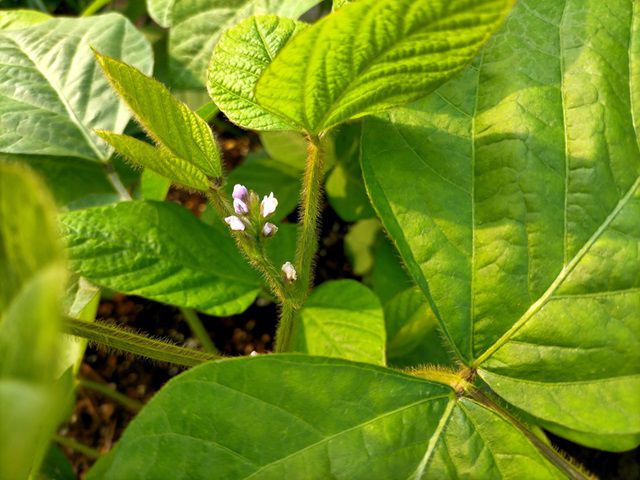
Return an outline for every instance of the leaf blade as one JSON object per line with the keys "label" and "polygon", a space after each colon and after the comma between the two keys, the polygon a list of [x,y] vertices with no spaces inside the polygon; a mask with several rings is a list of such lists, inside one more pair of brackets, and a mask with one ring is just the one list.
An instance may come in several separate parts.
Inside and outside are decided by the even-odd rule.
{"label": "leaf blade", "polygon": [[127,293],[138,295],[158,301],[195,309],[214,315],[224,315],[242,312],[252,303],[259,290],[259,280],[242,259],[233,241],[224,231],[220,231],[201,222],[183,208],[165,202],[139,201],[89,209],[65,214],[62,218],[63,233],[68,243],[71,266],[74,270],[97,284]]}
{"label": "leaf blade", "polygon": [[[506,474],[498,478],[517,478],[507,473],[526,471],[542,478],[559,478],[559,473],[546,463],[525,437],[496,414],[468,401],[458,402],[449,388],[375,366],[319,357],[288,355],[270,355],[212,363],[198,367],[172,381],[151,402],[133,423],[113,453],[98,463],[96,473],[89,477],[105,479],[127,477],[152,478],[171,470],[172,457],[156,455],[157,462],[149,462],[149,452],[157,452],[161,443],[180,458],[185,458],[186,451],[197,452],[198,460],[181,464],[188,478],[325,478],[330,477],[358,479],[410,478],[424,459],[433,439],[433,450],[441,450],[440,438],[446,435],[456,452],[461,472],[465,469],[463,452],[468,446],[464,428],[468,421],[456,429],[465,436],[449,430],[454,411],[456,420],[466,411],[476,421],[478,430],[487,437],[486,443],[497,455],[483,454],[500,464]],[[443,477],[427,458],[423,470],[427,478],[457,478],[453,472]],[[203,415],[210,420],[204,429],[182,420],[185,415]],[[254,415],[271,419],[264,429],[246,429],[249,422],[253,424]],[[496,441],[505,427],[513,443]],[[273,442],[272,431],[281,432],[278,442]],[[171,408],[184,397],[183,409]],[[249,415],[232,415],[239,411]]]}
{"label": "leaf blade", "polygon": [[207,123],[187,106],[173,97],[167,88],[159,82],[145,75],[135,68],[123,62],[96,52],[96,58],[113,87],[129,106],[136,118],[155,142],[167,149],[176,157],[193,164],[208,175],[215,178],[222,175],[221,159],[219,151],[212,133]]}
{"label": "leaf blade", "polygon": [[[130,117],[124,106],[105,89],[107,83],[98,73],[87,39],[91,37],[93,46],[113,55],[118,55],[148,73],[152,67],[151,46],[126,18],[116,14],[108,14],[102,16],[77,19],[57,18],[26,29],[0,32],[4,48],[0,56],[0,152],[12,154],[45,155],[80,158],[92,161],[104,161],[110,153],[109,148],[92,132],[95,127],[119,132],[123,131]],[[18,74],[21,88],[15,88]],[[62,54],[54,55],[55,45]]]}
{"label": "leaf blade", "polygon": [[227,116],[230,120],[244,128],[264,131],[293,129],[283,119],[262,108],[256,101],[254,90],[260,76],[272,60],[293,36],[306,28],[306,24],[287,18],[270,15],[250,17],[232,28],[224,32],[214,49],[208,69],[207,80],[207,89],[214,102]]}
{"label": "leaf blade", "polygon": [[[586,372],[614,382],[622,370],[614,352],[635,360],[636,336],[627,334],[638,323],[636,290],[638,283],[637,245],[640,234],[637,194],[640,170],[640,156],[634,128],[638,86],[634,76],[632,52],[638,14],[628,2],[616,4],[617,17],[606,8],[568,0],[564,2],[520,2],[502,30],[469,69],[426,100],[365,123],[365,140],[372,148],[363,155],[363,168],[371,197],[417,283],[432,303],[462,359],[473,367],[480,367],[492,388],[510,402],[542,420],[560,426],[557,430],[581,443],[590,438],[602,448],[620,449],[610,428],[602,423],[608,412]],[[626,426],[616,419],[619,433],[627,435],[629,425],[636,425],[638,397],[626,387],[618,388],[620,408],[634,418]],[[569,392],[572,382],[588,382],[580,409]],[[591,43],[584,41],[583,32],[595,32],[604,27],[619,36],[599,36]],[[409,191],[406,186],[418,171],[425,180]],[[610,293],[630,289],[631,298],[611,297]],[[530,38],[539,39],[543,49],[530,49]],[[593,78],[584,73],[588,65],[600,73]],[[575,407],[568,416],[561,405],[569,403]],[[412,219],[409,213],[416,210],[424,212]],[[399,160],[387,165],[384,156]],[[590,350],[599,360],[588,360]],[[602,60],[615,55],[613,64]],[[602,322],[593,325],[591,314]],[[459,279],[451,289],[450,278]]]}
{"label": "leaf blade", "polygon": [[337,280],[323,283],[313,291],[301,310],[293,335],[292,350],[315,355],[340,358],[379,365],[386,365],[385,345],[386,337],[382,307],[375,294],[363,285],[352,280]]}
{"label": "leaf blade", "polygon": [[287,118],[294,124],[312,133],[319,133],[343,122],[417,99],[431,92],[469,62],[488,38],[499,26],[511,7],[511,2],[505,0],[436,2],[432,1],[363,0],[348,5],[317,23],[292,39],[266,70],[258,82],[256,95],[261,105]]}

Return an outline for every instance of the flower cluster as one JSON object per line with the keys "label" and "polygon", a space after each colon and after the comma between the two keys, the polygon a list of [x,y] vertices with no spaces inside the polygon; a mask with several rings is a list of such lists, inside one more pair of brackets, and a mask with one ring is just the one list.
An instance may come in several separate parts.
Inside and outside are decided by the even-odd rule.
{"label": "flower cluster", "polygon": [[265,220],[275,212],[278,204],[278,201],[272,192],[260,202],[258,195],[254,192],[248,190],[244,185],[236,184],[233,189],[232,197],[233,199],[233,208],[236,215],[229,216],[224,219],[225,221],[233,231],[247,231],[254,234],[258,232],[265,237],[271,237],[277,232],[278,227],[272,223]]}

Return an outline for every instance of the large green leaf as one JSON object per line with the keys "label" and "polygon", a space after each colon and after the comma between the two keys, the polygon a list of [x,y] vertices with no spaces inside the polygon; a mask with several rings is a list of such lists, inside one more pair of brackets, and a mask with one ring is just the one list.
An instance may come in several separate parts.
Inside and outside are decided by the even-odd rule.
{"label": "large green leaf", "polygon": [[480,368],[479,373],[499,395],[575,440],[608,449],[626,448],[640,433],[640,292],[640,156],[632,112],[638,112],[638,5],[625,0],[603,3],[578,0],[521,1],[505,26],[471,68],[424,101],[366,122],[363,143],[363,168],[371,199],[415,280],[429,300],[461,360]]}
{"label": "large green leaf", "polygon": [[511,7],[512,0],[361,0],[345,6],[299,34],[290,41],[265,71],[256,86],[256,96],[260,105],[288,119],[294,125],[313,133],[321,132],[350,119],[381,111],[420,98],[431,92],[470,62],[493,32],[500,26]]}
{"label": "large green leaf", "polygon": [[214,49],[207,75],[207,89],[215,103],[231,121],[247,129],[260,130],[289,130],[293,128],[281,118],[269,112],[256,103],[254,91],[259,77],[290,39],[305,28],[307,24],[287,18],[270,15],[266,16],[255,16],[245,20],[224,33]]}
{"label": "large green leaf", "polygon": [[520,431],[499,415],[467,399],[458,399],[450,388],[375,366],[319,357],[269,355],[216,362],[197,367],[169,382],[130,425],[114,451],[97,463],[89,478],[96,479],[302,479],[374,479],[407,478],[417,479],[438,478],[554,479],[563,477],[542,456]]}
{"label": "large green leaf", "polygon": [[61,299],[65,282],[62,248],[58,239],[52,200],[33,173],[16,164],[0,163],[0,479],[27,478],[31,470],[37,468],[47,449],[50,436],[61,417],[61,398],[54,382],[54,375],[57,364]]}
{"label": "large green leaf", "polygon": [[[218,177],[222,174],[220,154],[209,126],[202,118],[183,103],[177,100],[163,84],[147,76],[132,66],[102,54],[96,53],[97,60],[114,88],[125,101],[148,134],[160,147],[165,149],[173,156],[196,167],[208,176]],[[158,173],[163,174],[165,167],[158,168]],[[141,160],[144,166],[150,166]]]}
{"label": "large green leaf", "polygon": [[336,164],[329,175],[326,182],[326,192],[329,203],[343,220],[350,222],[374,217],[375,213],[372,208],[364,187],[359,159],[360,155],[360,149],[361,127],[360,122],[342,126],[336,134],[335,145]]}
{"label": "large green leaf", "polygon": [[94,59],[90,45],[106,54],[117,56],[148,73],[152,67],[151,46],[127,19],[117,14],[109,14],[89,18],[73,19],[58,18],[29,28],[0,32],[0,136],[0,152],[16,154],[29,154],[79,158],[97,161],[107,159],[111,150],[92,130],[98,128],[121,132],[131,117],[124,105],[112,94]]}
{"label": "large green leaf", "polygon": [[71,212],[62,216],[63,232],[68,244],[71,265],[75,271],[101,286],[179,306],[192,308],[214,315],[227,315],[241,312],[253,302],[259,290],[259,280],[240,255],[235,244],[227,231],[221,231],[203,223],[182,207],[165,202],[138,201]]}
{"label": "large green leaf", "polygon": [[295,19],[319,2],[319,0],[181,0],[174,3],[171,17],[172,27],[170,32],[169,47],[172,85],[181,88],[196,88],[205,86],[206,69],[215,45],[223,32],[246,18],[256,15],[272,14]]}
{"label": "large green leaf", "polygon": [[386,365],[385,350],[385,342],[386,338],[383,312],[379,300],[373,292],[360,283],[353,280],[337,280],[327,282],[314,289],[300,313],[294,333],[292,350],[309,354],[341,358],[381,365]]}
{"label": "large green leaf", "polygon": [[23,162],[42,177],[58,205],[67,209],[74,209],[111,203],[118,200],[118,196],[112,185],[107,178],[106,172],[102,164],[95,162],[91,162],[76,158],[34,155],[24,155],[4,154],[0,153],[0,160]]}
{"label": "large green leaf", "polygon": [[147,10],[152,19],[161,26],[167,28],[171,26],[172,20],[172,13],[173,7],[177,0],[147,0]]}
{"label": "large green leaf", "polygon": [[411,288],[397,294],[384,305],[384,312],[387,337],[387,354],[390,365],[401,367],[413,367],[426,364],[444,366],[452,368],[456,367],[454,360],[444,339],[437,320],[423,294],[416,288]]}
{"label": "large green leaf", "polygon": [[52,18],[52,17],[45,13],[38,11],[17,9],[19,10],[0,10],[0,30],[11,30],[29,27],[42,23]]}

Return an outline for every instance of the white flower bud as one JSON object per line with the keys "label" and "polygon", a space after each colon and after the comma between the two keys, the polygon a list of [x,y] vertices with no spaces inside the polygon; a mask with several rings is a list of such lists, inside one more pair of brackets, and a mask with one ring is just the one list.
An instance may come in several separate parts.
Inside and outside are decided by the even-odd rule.
{"label": "white flower bud", "polygon": [[233,203],[234,210],[236,214],[241,215],[247,214],[249,211],[248,207],[244,201],[236,198],[234,198]]}
{"label": "white flower bud", "polygon": [[244,231],[245,229],[245,225],[239,217],[235,216],[229,216],[224,219],[225,222],[230,226],[231,230],[236,231]]}
{"label": "white flower bud", "polygon": [[291,283],[297,280],[297,273],[294,266],[289,262],[286,262],[282,267],[281,269],[283,274],[286,281]]}
{"label": "white flower bud", "polygon": [[240,201],[245,201],[249,193],[247,188],[244,186],[240,184],[236,184],[233,189],[232,197],[235,199],[242,200]]}
{"label": "white flower bud", "polygon": [[262,235],[265,237],[270,237],[274,235],[275,235],[278,230],[277,226],[269,222],[268,222],[264,224],[262,231]]}
{"label": "white flower bud", "polygon": [[278,200],[274,196],[272,191],[269,196],[265,196],[261,202],[260,211],[263,218],[267,217],[275,212],[278,205]]}

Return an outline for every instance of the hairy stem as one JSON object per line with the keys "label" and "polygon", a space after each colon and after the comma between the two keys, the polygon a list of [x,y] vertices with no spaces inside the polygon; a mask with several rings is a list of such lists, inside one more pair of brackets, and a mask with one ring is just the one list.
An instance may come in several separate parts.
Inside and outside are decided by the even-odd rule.
{"label": "hairy stem", "polygon": [[190,329],[202,346],[205,351],[213,354],[217,354],[219,353],[205,328],[200,318],[193,309],[181,307],[180,310]]}
{"label": "hairy stem", "polygon": [[299,227],[297,238],[295,264],[298,278],[293,285],[292,295],[287,296],[282,304],[280,319],[276,334],[275,352],[285,352],[290,350],[290,345],[294,330],[298,311],[302,306],[308,295],[313,282],[313,267],[318,245],[318,224],[321,201],[321,194],[325,154],[323,140],[317,136],[309,136],[308,153],[301,193]]}
{"label": "hairy stem", "polygon": [[319,137],[309,136],[308,154],[302,188],[301,197],[299,228],[297,239],[295,264],[298,273],[297,288],[298,303],[302,303],[307,296],[313,282],[313,266],[318,244],[318,223],[321,200],[321,193],[325,155],[323,143]]}
{"label": "hairy stem", "polygon": [[81,378],[77,382],[80,387],[87,389],[93,390],[114,401],[120,404],[131,411],[136,413],[142,409],[143,405],[142,403],[134,399],[128,397],[104,384]]}
{"label": "hairy stem", "polygon": [[209,353],[177,346],[168,342],[154,339],[119,328],[101,323],[90,323],[70,318],[66,318],[63,326],[66,333],[86,339],[92,342],[139,356],[162,362],[170,363],[190,367],[212,360],[220,359],[220,356]]}
{"label": "hairy stem", "polygon": [[87,457],[93,459],[97,459],[101,457],[101,453],[100,452],[77,441],[71,438],[63,436],[64,435],[54,434],[53,439],[56,443],[75,451],[81,453]]}

